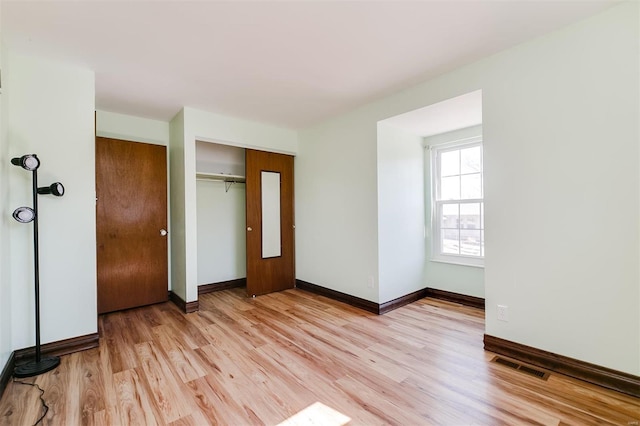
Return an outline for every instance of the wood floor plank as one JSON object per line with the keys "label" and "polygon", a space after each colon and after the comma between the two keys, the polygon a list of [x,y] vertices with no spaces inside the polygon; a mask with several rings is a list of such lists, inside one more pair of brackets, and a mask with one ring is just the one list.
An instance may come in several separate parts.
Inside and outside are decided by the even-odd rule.
{"label": "wood floor plank", "polygon": [[341,338],[335,334],[319,328],[311,324],[306,324],[299,327],[306,331],[317,340],[331,347],[341,356],[350,357],[355,357],[361,363],[363,363],[373,370],[390,378],[396,382],[400,382],[407,378],[409,374],[407,369],[397,363],[386,360],[352,344],[346,339]]}
{"label": "wood floor plank", "polygon": [[191,414],[192,409],[192,401],[182,397],[181,387],[179,385],[169,364],[169,360],[164,357],[165,354],[160,350],[159,346],[152,343],[146,342],[136,345],[136,350],[140,359],[141,368],[144,373],[144,377],[150,389],[150,392],[155,403],[161,413],[165,423],[169,423]]}
{"label": "wood floor plank", "polygon": [[281,426],[311,426],[315,425],[330,426],[340,426],[348,423],[351,419],[337,411],[319,402],[315,402],[278,425]]}
{"label": "wood floor plank", "polygon": [[[611,402],[604,403],[607,398],[598,397],[594,398],[591,393],[587,395],[580,395],[580,392],[567,392],[566,389],[572,386],[573,379],[567,378],[557,385],[557,388],[549,392],[540,392],[544,387],[544,382],[534,377],[524,377],[517,383],[511,383],[507,367],[491,364],[492,375],[499,381],[500,385],[493,388],[489,392],[504,392],[520,400],[533,401],[537,408],[553,414],[561,421],[569,422],[577,418],[584,424],[594,423],[603,424],[623,424],[633,415],[634,407],[628,406],[626,411],[623,404],[617,406],[615,411],[611,411]],[[577,403],[589,403],[588,408],[576,408]],[[552,382],[558,380],[555,375],[550,378]],[[585,384],[580,383],[578,387],[582,388]],[[635,407],[636,415],[639,407]],[[502,394],[495,397],[501,398]]]}
{"label": "wood floor plank", "polygon": [[115,423],[110,421],[108,417],[107,410],[100,410],[102,411],[97,411],[93,413],[93,420],[89,423],[97,426],[107,426]]}
{"label": "wood floor plank", "polygon": [[274,395],[281,412],[293,415],[316,401],[315,396],[308,387],[309,382],[303,384],[298,381],[293,373],[288,369],[283,369],[279,368],[276,362],[266,353],[258,350],[251,350],[248,355],[248,361],[262,367],[263,371],[268,372],[257,384],[262,387],[266,393]]}
{"label": "wood floor plank", "polygon": [[200,378],[187,383],[189,389],[193,398],[198,406],[201,417],[206,420],[201,424],[226,424],[230,425],[237,424],[241,424],[247,420],[242,415],[242,408],[227,392],[223,392],[221,387],[216,386],[212,387],[206,378]]}
{"label": "wood floor plank", "polygon": [[173,328],[177,336],[185,342],[190,348],[194,349],[209,343],[208,341],[199,328],[195,326],[192,322],[187,319],[183,313],[179,311],[177,307],[172,303],[164,303],[165,307],[161,311],[163,315],[163,323]]}
{"label": "wood floor plank", "polygon": [[362,408],[380,418],[385,424],[406,425],[412,425],[421,424],[426,421],[417,413],[409,411],[397,406],[379,395],[376,391],[363,385],[352,377],[347,376],[336,381],[336,386],[342,390],[352,399],[359,403]]}
{"label": "wood floor plank", "polygon": [[[379,316],[312,293],[294,289],[249,299],[241,287],[199,296],[200,311],[185,315],[171,302],[103,315],[99,319],[100,348],[65,356],[59,367],[32,380],[44,389],[49,410],[43,425],[241,425],[318,424],[380,425],[453,425],[522,424],[565,425],[613,424],[627,426],[640,423],[640,399],[553,373],[546,381],[492,362],[494,355],[483,350],[484,311],[449,302],[426,298]],[[32,425],[43,411],[36,389],[10,382],[0,402],[0,425]]]}
{"label": "wood floor plank", "polygon": [[191,349],[187,348],[171,333],[171,329],[166,326],[158,326],[153,328],[155,339],[160,345],[169,359],[170,364],[184,383],[207,375],[205,368],[201,366]]}
{"label": "wood floor plank", "polygon": [[68,390],[70,397],[65,399],[66,404],[65,409],[68,423],[86,425],[94,423],[94,413],[106,410],[102,396],[105,392],[104,385],[100,371],[99,349],[91,349],[86,351],[72,354],[67,358],[68,362]]}
{"label": "wood floor plank", "polygon": [[40,392],[34,387],[20,383],[18,382],[30,383],[34,383],[34,378],[27,378],[23,379],[15,379],[15,382],[10,381],[5,390],[5,394],[12,396],[9,398],[3,398],[0,413],[0,425],[5,426],[13,425],[34,424],[42,414],[42,409],[39,398]]}
{"label": "wood floor plank", "polygon": [[257,384],[267,378],[266,372],[261,367],[251,364],[243,358],[247,355],[243,353],[228,354],[211,346],[201,348],[203,356],[214,360],[220,371],[215,374],[211,374],[205,377],[213,389],[220,388],[229,393],[240,407],[241,412],[248,418],[255,420],[259,419],[262,424],[276,424],[282,415],[274,405],[274,400],[273,396],[260,391]]}
{"label": "wood floor plank", "polygon": [[107,344],[104,340],[104,338],[100,338],[100,345],[98,350],[99,354],[99,373],[101,377],[103,385],[104,393],[102,397],[105,407],[104,412],[98,412],[94,415],[95,423],[100,424],[113,425],[121,421],[120,404],[118,403],[116,383],[114,379],[114,372],[112,368],[110,356],[110,351],[106,348]]}
{"label": "wood floor plank", "polygon": [[104,328],[103,336],[107,343],[107,347],[110,353],[111,365],[114,373],[134,368],[138,366],[138,361],[134,348],[135,340],[129,333],[122,320],[122,312],[116,312],[111,314],[102,316],[101,324]]}
{"label": "wood floor plank", "polygon": [[114,374],[114,381],[121,415],[120,424],[127,425],[161,425],[165,424],[159,412],[154,408],[152,396],[148,392],[142,383],[136,369],[131,369],[120,372]]}
{"label": "wood floor plank", "polygon": [[244,327],[240,322],[235,320],[221,312],[217,312],[219,319],[216,323],[211,325],[210,327],[216,328],[221,335],[225,336],[224,341],[228,340],[237,344],[239,350],[239,347],[243,347],[249,350],[262,346],[266,342],[264,338],[255,332],[252,327],[254,324],[249,321],[244,321]]}
{"label": "wood floor plank", "polygon": [[[69,423],[69,414],[67,413],[68,401],[78,397],[77,389],[69,390],[70,380],[70,371],[69,367],[74,364],[73,360],[77,358],[78,354],[72,354],[65,357],[61,357],[61,361],[59,367],[45,374],[36,377],[34,382],[38,384],[45,392],[44,397],[49,408],[46,416],[43,420],[43,424],[52,425]],[[72,412],[71,416],[76,417]],[[40,412],[40,406],[37,411]]]}

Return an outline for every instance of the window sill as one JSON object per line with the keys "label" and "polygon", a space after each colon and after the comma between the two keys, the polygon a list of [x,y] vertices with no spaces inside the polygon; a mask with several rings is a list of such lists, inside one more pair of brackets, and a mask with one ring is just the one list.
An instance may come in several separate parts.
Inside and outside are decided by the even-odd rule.
{"label": "window sill", "polygon": [[472,267],[476,268],[480,268],[484,269],[484,264],[482,259],[482,263],[478,262],[478,263],[469,262],[465,261],[467,259],[461,258],[448,259],[438,258],[431,258],[430,261],[432,262],[450,264],[460,266]]}

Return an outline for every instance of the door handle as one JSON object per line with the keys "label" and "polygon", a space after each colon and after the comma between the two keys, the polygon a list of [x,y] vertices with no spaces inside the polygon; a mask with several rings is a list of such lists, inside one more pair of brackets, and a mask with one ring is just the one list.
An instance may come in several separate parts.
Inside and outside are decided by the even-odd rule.
{"label": "door handle", "polygon": [[252,227],[247,227],[247,231],[252,231]]}
{"label": "door handle", "polygon": [[168,234],[167,230],[163,229],[160,230],[160,235],[162,236],[166,236]]}

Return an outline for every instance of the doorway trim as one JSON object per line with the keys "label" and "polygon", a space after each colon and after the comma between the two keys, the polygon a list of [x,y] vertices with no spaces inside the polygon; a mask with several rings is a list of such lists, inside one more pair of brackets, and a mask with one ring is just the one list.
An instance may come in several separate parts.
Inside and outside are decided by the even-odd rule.
{"label": "doorway trim", "polygon": [[198,301],[197,266],[197,237],[196,170],[195,146],[197,141],[214,143],[270,152],[281,153],[295,156],[297,152],[298,137],[296,131],[259,123],[223,116],[185,107],[170,121],[170,140],[169,144],[170,162],[170,186],[171,198],[170,207],[171,227],[173,234],[171,245],[172,292],[187,303]]}

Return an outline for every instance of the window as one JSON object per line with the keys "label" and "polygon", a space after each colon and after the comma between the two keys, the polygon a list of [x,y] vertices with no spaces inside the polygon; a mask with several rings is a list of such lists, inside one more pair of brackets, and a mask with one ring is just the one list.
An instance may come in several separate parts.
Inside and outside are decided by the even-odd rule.
{"label": "window", "polygon": [[432,175],[433,215],[432,219],[433,235],[433,247],[432,254],[433,260],[477,266],[483,266],[484,250],[484,216],[482,139],[478,137],[465,141],[432,147]]}

